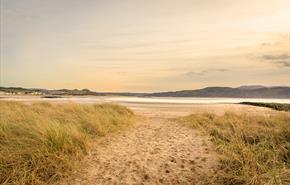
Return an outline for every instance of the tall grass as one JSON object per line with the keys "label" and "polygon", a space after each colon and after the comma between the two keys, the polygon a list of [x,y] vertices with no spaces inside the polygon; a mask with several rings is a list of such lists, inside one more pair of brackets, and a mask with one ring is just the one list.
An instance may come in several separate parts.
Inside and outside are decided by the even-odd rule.
{"label": "tall grass", "polygon": [[207,113],[203,114],[194,114],[180,119],[180,121],[194,128],[202,129],[205,133],[210,135],[220,156],[219,167],[215,176],[210,183],[213,184],[229,184],[234,185],[247,184],[251,185],[272,184],[290,184],[290,115],[282,113],[274,116],[250,115],[239,115],[232,113],[226,113],[222,116],[218,116],[214,114]]}
{"label": "tall grass", "polygon": [[120,106],[107,104],[97,105],[61,104],[57,104],[39,103],[30,105],[13,102],[0,102],[0,184],[47,184],[54,183],[62,177],[74,166],[74,162],[83,157],[88,151],[91,141],[98,136],[103,136],[111,132],[124,128],[132,122],[134,117],[132,112],[126,108]]}

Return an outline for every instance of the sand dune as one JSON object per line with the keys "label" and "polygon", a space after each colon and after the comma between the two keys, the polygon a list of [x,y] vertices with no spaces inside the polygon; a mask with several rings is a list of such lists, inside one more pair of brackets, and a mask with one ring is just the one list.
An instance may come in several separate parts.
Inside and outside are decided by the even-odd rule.
{"label": "sand dune", "polygon": [[[195,184],[199,183],[203,184],[207,178],[213,175],[218,163],[215,149],[209,138],[196,129],[191,129],[179,123],[175,122],[174,118],[176,118],[194,113],[210,112],[221,115],[229,111],[237,113],[272,114],[276,114],[276,111],[266,108],[235,104],[180,104],[158,103],[117,102],[120,104],[128,107],[134,111],[140,118],[139,122],[127,130],[112,134],[98,140],[93,144],[92,149],[85,159],[80,163],[80,167],[75,170],[68,178],[62,180],[60,184],[82,185],[109,184]],[[102,103],[107,101],[100,98],[96,101],[91,102],[87,101],[80,103]],[[63,99],[61,103],[67,102],[68,103],[80,102],[69,99]],[[29,103],[40,100],[23,99]],[[51,101],[57,103],[60,101]]]}
{"label": "sand dune", "polygon": [[73,173],[70,178],[63,181],[63,185],[68,183],[72,185],[81,184],[91,185],[96,184],[188,184],[205,183],[205,179],[213,174],[217,164],[217,157],[213,145],[206,136],[197,130],[190,129],[175,122],[173,118],[187,115],[191,113],[213,112],[217,114],[223,114],[228,111],[234,111],[238,113],[251,113],[272,114],[276,112],[266,108],[232,104],[179,105],[155,104],[121,103],[123,105],[130,107],[137,114],[141,117],[141,121],[127,131],[118,133],[102,139],[94,145],[93,149],[89,156],[85,159],[80,168]]}

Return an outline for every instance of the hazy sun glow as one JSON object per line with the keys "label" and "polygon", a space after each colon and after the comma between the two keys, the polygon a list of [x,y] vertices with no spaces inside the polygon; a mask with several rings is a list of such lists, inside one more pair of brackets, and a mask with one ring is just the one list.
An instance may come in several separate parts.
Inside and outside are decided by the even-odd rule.
{"label": "hazy sun glow", "polygon": [[289,0],[221,0],[217,1],[203,0],[93,0],[1,0],[1,86],[12,86],[54,88],[87,88],[99,91],[159,91],[168,90],[191,89],[208,86],[236,86],[244,84],[281,85],[290,85],[289,62]]}

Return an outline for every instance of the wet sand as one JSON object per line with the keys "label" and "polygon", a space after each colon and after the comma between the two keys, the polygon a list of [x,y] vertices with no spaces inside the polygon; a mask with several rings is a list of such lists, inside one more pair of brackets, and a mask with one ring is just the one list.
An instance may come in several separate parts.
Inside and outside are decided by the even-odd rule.
{"label": "wet sand", "polygon": [[[46,102],[55,103],[77,103],[86,104],[113,103],[125,106],[133,110],[137,114],[145,115],[146,116],[173,117],[184,116],[189,114],[194,113],[210,112],[218,114],[222,114],[226,112],[245,113],[270,114],[274,114],[277,112],[267,108],[250,106],[233,103],[180,103],[152,102],[139,102],[129,101],[125,98],[105,96],[66,96],[62,98],[41,98],[41,96],[33,96],[29,95],[25,96],[21,95],[7,96],[0,96],[0,101],[14,101],[28,103]],[[203,102],[213,102],[209,99],[207,99]]]}

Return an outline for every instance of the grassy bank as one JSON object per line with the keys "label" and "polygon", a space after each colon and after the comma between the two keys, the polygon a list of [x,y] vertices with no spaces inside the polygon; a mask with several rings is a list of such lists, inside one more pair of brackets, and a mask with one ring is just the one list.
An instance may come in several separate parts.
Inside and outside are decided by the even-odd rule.
{"label": "grassy bank", "polygon": [[264,103],[248,102],[243,102],[239,104],[249,105],[263,107],[265,107],[280,111],[290,111],[290,104],[282,103]]}
{"label": "grassy bank", "polygon": [[126,108],[121,106],[104,104],[100,105],[57,104],[40,103],[29,105],[13,102],[0,102],[0,184],[49,184],[55,182],[65,175],[74,165],[77,160],[82,158],[89,150],[90,142],[97,137],[107,135],[105,134],[127,127],[133,120],[134,116],[132,112]]}
{"label": "grassy bank", "polygon": [[236,185],[249,184],[253,185],[268,184],[285,184],[290,183],[290,118],[289,114],[281,114],[273,116],[251,115],[239,115],[232,113],[227,113],[222,116],[206,113],[208,114],[194,114],[180,119],[181,122],[190,126],[190,127],[200,129],[205,133],[210,135],[216,146],[217,151],[220,157],[219,168],[215,176],[210,183],[217,184],[227,184]]}

